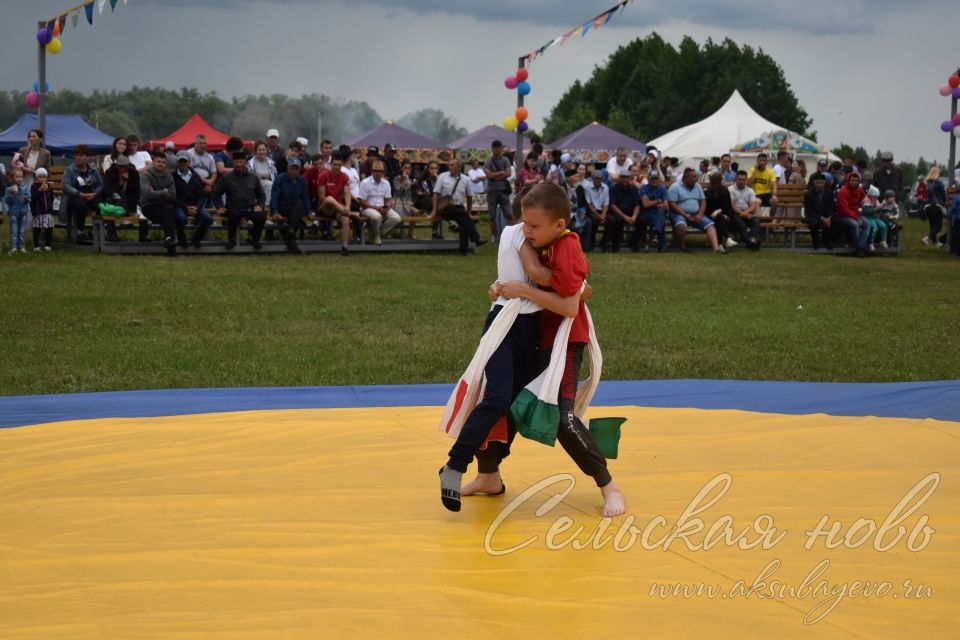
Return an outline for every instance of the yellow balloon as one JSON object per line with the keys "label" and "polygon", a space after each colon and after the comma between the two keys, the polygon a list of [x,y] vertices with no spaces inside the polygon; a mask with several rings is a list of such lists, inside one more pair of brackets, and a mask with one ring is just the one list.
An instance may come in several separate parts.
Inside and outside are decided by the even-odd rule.
{"label": "yellow balloon", "polygon": [[503,122],[504,128],[509,131],[513,131],[517,128],[518,124],[518,119],[513,115],[504,118]]}
{"label": "yellow balloon", "polygon": [[58,54],[62,48],[62,44],[60,38],[52,38],[50,42],[46,46],[46,51],[51,54]]}

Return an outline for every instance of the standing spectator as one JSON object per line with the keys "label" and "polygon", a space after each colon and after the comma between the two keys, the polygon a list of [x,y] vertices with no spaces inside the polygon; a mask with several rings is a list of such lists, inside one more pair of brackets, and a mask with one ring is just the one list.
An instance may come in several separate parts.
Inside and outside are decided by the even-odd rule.
{"label": "standing spectator", "polygon": [[130,159],[131,163],[141,175],[148,169],[151,162],[151,156],[149,152],[140,149],[140,140],[135,134],[131,134],[126,137],[127,145],[126,154]]}
{"label": "standing spectator", "polygon": [[176,146],[173,141],[169,140],[165,142],[164,147],[167,169],[171,174],[175,172],[177,167],[177,155]]}
{"label": "standing spectator", "polygon": [[92,240],[83,233],[87,214],[95,214],[99,212],[98,207],[103,187],[100,174],[94,166],[89,163],[89,150],[87,144],[76,145],[74,152],[75,162],[65,170],[63,180],[63,194],[60,211],[61,218],[66,217],[70,237],[75,244],[92,245]]}
{"label": "standing spectator", "polygon": [[204,135],[200,134],[196,136],[193,147],[187,151],[189,157],[191,170],[198,175],[203,185],[205,198],[202,207],[205,208],[212,206],[210,199],[210,195],[217,178],[216,162],[212,155],[207,151],[207,139]]}
{"label": "standing spectator", "polygon": [[[140,199],[140,175],[136,170],[128,156],[119,156],[105,173],[102,195],[103,202],[123,207],[127,216],[135,216]],[[104,223],[108,241],[113,242],[119,241],[116,226],[116,221],[111,218],[106,218]],[[149,229],[148,224],[142,221],[140,225],[140,241],[146,241]]]}
{"label": "standing spectator", "polygon": [[122,136],[118,136],[113,140],[109,154],[105,155],[101,163],[101,168],[104,175],[116,161],[119,156],[126,156],[127,143],[126,138]]}
{"label": "standing spectator", "polygon": [[52,157],[49,151],[45,148],[43,143],[44,137],[42,132],[38,129],[31,129],[28,133],[27,145],[21,148],[18,152],[20,159],[23,164],[21,168],[24,176],[24,184],[28,190],[33,183],[35,171],[40,168],[46,169],[49,173],[52,167]]}
{"label": "standing spectator", "polygon": [[746,185],[751,187],[756,195],[760,200],[760,206],[769,207],[776,207],[778,203],[777,192],[777,178],[775,172],[767,166],[768,157],[764,152],[757,155],[756,166],[749,172]]}
{"label": "standing spectator", "polygon": [[791,161],[790,154],[784,150],[780,150],[777,154],[777,161],[773,169],[776,179],[776,184],[784,184],[788,183],[791,172]]}
{"label": "standing spectator", "polygon": [[[807,170],[805,160],[798,159],[793,161],[789,175],[788,184],[802,185],[806,188],[807,180]],[[802,207],[783,207],[783,212],[784,218],[798,220],[802,217]]]}
{"label": "standing spectator", "polygon": [[596,243],[595,237],[600,225],[606,223],[609,207],[609,188],[603,181],[602,171],[595,169],[591,174],[590,184],[585,185],[584,192],[586,201],[587,213],[591,219],[591,233],[586,237],[581,237],[582,249],[586,252],[592,251]]}
{"label": "standing spectator", "polygon": [[[418,212],[414,206],[413,195],[413,182],[411,178],[412,165],[409,161],[405,160],[401,163],[401,173],[392,181],[392,190],[394,198],[394,209],[404,218],[416,216]],[[415,240],[415,223],[411,222],[408,228],[408,232],[406,238],[409,240]]]}
{"label": "standing spectator", "polygon": [[52,234],[54,225],[53,210],[54,194],[48,183],[48,171],[40,166],[35,173],[35,181],[31,188],[31,212],[33,220],[33,235],[34,251],[52,251]]}
{"label": "standing spectator", "polygon": [[229,173],[233,170],[233,158],[234,154],[243,150],[243,140],[236,136],[228,138],[223,151],[217,152],[214,156],[218,176],[223,176]]}
{"label": "standing spectator", "polygon": [[271,201],[271,188],[277,176],[277,171],[274,163],[267,153],[267,144],[263,141],[257,141],[255,144],[255,154],[248,163],[248,168],[260,181],[266,198]]}
{"label": "standing spectator", "polygon": [[623,147],[619,147],[616,151],[614,157],[608,161],[606,168],[610,180],[616,180],[621,174],[622,170],[626,169],[628,170],[633,163],[632,159],[628,157],[627,150]]}
{"label": "standing spectator", "polygon": [[818,160],[817,165],[816,171],[822,175],[823,175],[827,188],[832,190],[833,180],[833,176],[830,172],[828,167],[828,163],[827,159],[822,158]]}
{"label": "standing spectator", "polygon": [[723,186],[723,173],[719,170],[711,171],[708,185],[705,191],[706,203],[705,214],[714,221],[719,246],[725,247],[725,241],[729,239],[728,232],[730,220],[737,216],[732,207],[731,196],[728,188]]}
{"label": "standing spectator", "polygon": [[834,161],[830,164],[829,173],[832,178],[829,183],[834,192],[843,182],[845,177],[844,168],[840,161]]}
{"label": "standing spectator", "polygon": [[624,230],[624,225],[635,221],[639,213],[640,198],[636,188],[633,183],[631,170],[627,167],[620,170],[618,182],[611,187],[609,193],[609,208],[604,227],[601,250],[605,252],[619,252]]}
{"label": "standing spectator", "polygon": [[949,212],[950,234],[949,232],[950,246],[949,251],[957,258],[960,258],[960,190],[955,195]]}
{"label": "standing spectator", "polygon": [[164,234],[163,246],[167,249],[168,255],[174,256],[176,252],[176,239],[175,206],[177,199],[173,176],[166,170],[166,156],[163,150],[158,149],[154,154],[151,166],[140,176],[140,190],[141,208],[147,219],[156,224],[162,225]]}
{"label": "standing spectator", "polygon": [[285,244],[290,252],[296,254],[302,253],[296,242],[296,234],[305,218],[312,213],[306,180],[301,176],[301,166],[298,159],[290,159],[288,163],[287,172],[279,175],[272,184],[270,210],[273,215],[280,216],[284,218],[280,228]]}
{"label": "standing spectator", "polygon": [[856,163],[856,168],[857,172],[861,177],[861,186],[866,189],[873,185],[873,172],[868,169],[868,164],[866,159],[861,158]]}
{"label": "standing spectator", "polygon": [[707,186],[709,179],[709,159],[702,159],[699,164],[699,167],[697,171],[697,182],[702,186]]}
{"label": "standing spectator", "polygon": [[578,170],[572,169],[567,171],[565,189],[571,204],[570,222],[567,227],[577,234],[580,239],[582,249],[584,242],[584,236],[593,236],[593,226],[592,219],[587,212],[586,199],[584,186],[581,182]]}
{"label": "standing spectator", "polygon": [[383,160],[385,168],[385,177],[391,185],[396,177],[400,176],[401,170],[401,165],[400,161],[397,157],[397,149],[394,144],[389,143],[384,146],[384,156]]}
{"label": "standing spectator", "polygon": [[3,200],[7,210],[10,223],[10,246],[9,255],[14,255],[18,252],[26,254],[25,243],[25,231],[31,204],[31,190],[24,185],[24,173],[20,167],[12,170],[12,184],[6,188]]}
{"label": "standing spectator", "polygon": [[249,220],[254,224],[248,235],[247,242],[256,250],[263,249],[260,240],[266,220],[264,211],[265,203],[265,195],[259,180],[247,168],[247,154],[241,150],[234,153],[232,171],[218,180],[212,191],[213,200],[219,203],[225,195],[225,208],[222,204],[217,208],[220,215],[226,212],[228,219],[228,240],[224,247],[229,250],[235,248],[237,241],[237,230],[243,217]]}
{"label": "standing spectator", "polygon": [[192,242],[194,248],[199,249],[202,241],[208,229],[212,226],[213,216],[202,206],[204,198],[204,186],[198,174],[190,168],[190,157],[187,152],[182,151],[177,154],[177,168],[174,174],[174,181],[176,196],[175,208],[177,237],[181,245],[186,240],[185,227],[188,217],[193,216],[196,221],[196,225]]}
{"label": "standing spectator", "polygon": [[385,164],[379,160],[372,163],[371,169],[372,175],[362,180],[360,184],[359,200],[362,208],[361,215],[366,216],[370,225],[374,245],[382,245],[382,238],[387,235],[395,226],[401,222],[401,217],[392,207],[392,190],[389,182],[385,181]]}
{"label": "standing spectator", "polygon": [[921,240],[925,245],[940,248],[944,245],[942,240],[938,240],[937,235],[941,231],[946,208],[947,194],[943,183],[940,179],[940,166],[934,165],[927,174],[926,181],[927,188],[925,209],[929,225],[929,233],[923,236]]}
{"label": "standing spectator", "polygon": [[357,171],[351,167],[345,168],[343,164],[343,158],[351,159],[352,153],[348,146],[341,146],[339,151],[331,156],[331,168],[322,172],[317,176],[317,203],[315,207],[316,214],[331,217],[341,222],[341,256],[349,256],[348,248],[351,228],[351,217],[359,218],[359,211],[355,212],[351,185],[352,179],[350,174]]}
{"label": "standing spectator", "polygon": [[380,159],[379,150],[378,146],[372,145],[366,149],[366,156],[363,162],[361,163],[359,171],[361,181],[372,175],[372,164]]}
{"label": "standing spectator", "polygon": [[518,192],[528,187],[531,187],[543,181],[543,176],[537,165],[538,156],[532,151],[527,154],[524,165],[520,167],[516,183],[516,188]]}
{"label": "standing spectator", "polygon": [[510,201],[510,186],[508,181],[512,171],[510,161],[503,156],[503,143],[499,140],[494,140],[491,145],[492,155],[485,161],[484,168],[487,180],[487,198],[489,222],[491,237],[496,244],[498,240],[500,231],[506,226],[512,222],[512,211]]}
{"label": "standing spectator", "polygon": [[660,173],[655,169],[650,169],[647,176],[647,183],[641,187],[639,192],[641,200],[641,213],[647,226],[656,233],[658,242],[658,253],[665,252],[667,245],[665,230],[666,215],[669,209],[667,188],[660,183]]}
{"label": "standing spectator", "polygon": [[814,250],[818,250],[822,244],[828,251],[832,249],[832,220],[834,213],[834,196],[832,190],[828,187],[826,177],[821,171],[813,174],[805,198],[804,217],[811,234],[812,243]]}
{"label": "standing spectator", "polygon": [[[731,200],[732,214],[729,220],[729,227],[741,242],[745,242],[748,249],[759,249],[759,209],[761,202],[751,187],[747,186],[748,177],[744,170],[737,171],[735,184],[728,189]],[[737,243],[729,236],[724,244],[728,248],[735,247]]]}
{"label": "standing spectator", "polygon": [[279,142],[279,130],[272,128],[267,130],[266,134],[267,144],[267,150],[268,156],[274,161],[275,167],[281,159],[285,159],[285,152]]}
{"label": "standing spectator", "polygon": [[[348,185],[351,197],[349,202],[350,214],[350,219],[353,225],[354,231],[354,239],[358,244],[362,241],[363,220],[359,216],[361,209],[359,194],[360,194],[359,187],[361,180],[359,170],[359,159],[361,151],[359,148],[351,151],[347,145],[340,145],[341,155],[344,159],[342,167],[343,173],[347,175],[349,181]],[[352,158],[352,163],[347,165],[347,160]]]}
{"label": "standing spectator", "polygon": [[844,232],[847,236],[848,241],[854,245],[857,257],[864,257],[870,240],[872,225],[860,215],[860,206],[866,195],[860,184],[860,175],[854,172],[848,174],[847,181],[837,191],[835,199],[835,214],[832,223],[836,228],[837,232]]}
{"label": "standing spectator", "polygon": [[475,196],[485,195],[486,189],[486,175],[480,164],[479,160],[475,159],[471,159],[471,168],[467,174],[469,180]]}
{"label": "standing spectator", "polygon": [[880,192],[884,193],[888,190],[893,190],[899,199],[902,194],[903,186],[903,177],[900,168],[894,164],[893,152],[886,151],[881,154],[881,166],[873,175],[873,185],[877,187]]}
{"label": "standing spectator", "polygon": [[918,216],[924,213],[927,197],[926,176],[922,174],[917,176],[916,181],[911,189],[909,196],[909,205],[912,209],[908,209],[908,214],[910,210],[915,211]]}
{"label": "standing spectator", "polygon": [[323,169],[325,170],[330,168],[333,151],[333,144],[331,140],[327,139],[322,139],[319,153],[323,162]]}
{"label": "standing spectator", "polygon": [[[440,174],[437,179],[433,192],[431,214],[435,219],[438,215],[444,219],[456,221],[458,225],[459,241],[459,250],[461,254],[466,255],[469,249],[469,241],[473,241],[477,247],[486,243],[481,238],[471,217],[472,211],[472,190],[471,183],[462,175],[459,161],[455,158],[448,163],[448,171]],[[444,207],[440,201],[441,197],[450,198],[449,205]]]}
{"label": "standing spectator", "polygon": [[680,251],[687,251],[685,240],[687,225],[691,225],[705,232],[715,253],[721,254],[725,253],[724,247],[719,246],[714,221],[705,215],[706,201],[703,189],[697,182],[695,170],[691,168],[685,168],[681,180],[670,187],[668,191],[668,201],[671,212],[671,220]]}

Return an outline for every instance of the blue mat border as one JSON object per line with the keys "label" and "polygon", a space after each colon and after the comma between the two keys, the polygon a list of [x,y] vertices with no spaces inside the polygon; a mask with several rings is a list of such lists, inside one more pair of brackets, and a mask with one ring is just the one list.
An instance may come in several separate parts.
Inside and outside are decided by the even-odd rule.
{"label": "blue mat border", "polygon": [[[960,380],[899,383],[831,383],[679,379],[638,381],[605,381],[600,384],[593,405],[598,406],[632,406],[671,408],[736,409],[756,412],[801,415],[821,413],[838,416],[872,416],[960,421]],[[443,406],[452,391],[452,384],[179,389],[0,397],[0,428],[82,419],[147,417],[255,410],[424,406]]]}

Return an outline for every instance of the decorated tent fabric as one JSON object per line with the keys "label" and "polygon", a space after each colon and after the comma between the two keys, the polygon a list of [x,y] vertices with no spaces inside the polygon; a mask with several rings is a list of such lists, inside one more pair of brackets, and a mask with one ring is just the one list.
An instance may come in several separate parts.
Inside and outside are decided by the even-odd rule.
{"label": "decorated tent fabric", "polygon": [[793,153],[816,154],[826,154],[828,150],[815,142],[786,130],[778,130],[765,133],[755,138],[737,145],[730,150],[734,152],[748,152],[775,151],[785,150]]}
{"label": "decorated tent fabric", "polygon": [[639,156],[645,153],[647,145],[641,142],[596,122],[586,126],[545,146],[551,149],[559,149],[572,153],[578,161],[592,163],[608,161],[615,153],[617,148],[624,147],[631,155]]}
{"label": "decorated tent fabric", "polygon": [[[491,144],[496,140],[500,140],[506,149],[512,149],[516,143],[516,133],[509,131],[497,125],[487,125],[449,143],[449,147],[456,151],[457,157],[464,161],[478,160],[484,161],[491,156]],[[524,135],[524,150],[529,149],[529,138]]]}
{"label": "decorated tent fabric", "polygon": [[[72,154],[74,147],[85,143],[93,154],[108,152],[112,144],[112,137],[92,127],[80,115],[46,115],[46,132],[43,145],[53,154]],[[0,154],[11,154],[25,146],[30,129],[38,128],[38,116],[34,114],[25,114],[15,123],[0,134]]]}
{"label": "decorated tent fabric", "polygon": [[382,154],[385,145],[392,144],[398,148],[398,157],[402,160],[408,160],[413,163],[427,163],[433,161],[444,163],[450,160],[455,155],[445,145],[391,122],[387,122],[345,143],[354,148],[359,148],[364,151],[368,146],[376,146]]}

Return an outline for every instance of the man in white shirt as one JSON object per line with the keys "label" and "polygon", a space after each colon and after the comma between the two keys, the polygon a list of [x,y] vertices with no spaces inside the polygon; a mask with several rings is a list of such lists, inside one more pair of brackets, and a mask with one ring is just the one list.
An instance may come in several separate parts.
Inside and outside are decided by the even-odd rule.
{"label": "man in white shirt", "polygon": [[607,214],[609,207],[609,188],[602,182],[602,173],[598,170],[593,170],[590,182],[584,185],[584,191],[587,207],[587,212],[593,223],[592,227],[593,231],[588,238],[582,238],[584,252],[592,251],[595,244],[595,230],[602,224],[606,222]]}
{"label": "man in white shirt", "polygon": [[[451,159],[448,163],[448,171],[440,174],[434,187],[432,209],[432,217],[441,217],[446,220],[454,221],[458,224],[459,242],[459,251],[465,256],[469,250],[469,241],[473,241],[477,247],[481,246],[486,243],[480,237],[476,226],[471,217],[473,189],[470,180],[462,174],[459,160]],[[449,206],[444,207],[440,201],[441,197],[451,197]]]}
{"label": "man in white shirt", "polygon": [[203,207],[206,208],[210,207],[209,196],[217,178],[216,162],[211,154],[207,150],[207,139],[204,135],[200,134],[196,136],[194,144],[187,152],[189,158],[192,171],[199,176],[203,184],[205,197]]}
{"label": "man in white shirt", "polygon": [[385,178],[385,164],[380,160],[373,162],[372,175],[360,182],[359,189],[359,198],[362,215],[367,217],[370,225],[374,245],[382,245],[382,235],[387,235],[402,219],[398,212],[392,209],[392,193],[390,184]]}
{"label": "man in white shirt", "polygon": [[152,165],[152,158],[150,153],[140,149],[140,140],[136,135],[132,134],[127,137],[127,154],[131,162],[141,175]]}
{"label": "man in white shirt", "polygon": [[[730,223],[734,234],[747,244],[749,249],[759,249],[759,215],[760,201],[751,187],[747,186],[747,171],[741,170],[736,173],[736,182],[728,188],[734,215]],[[725,245],[729,248],[738,244],[729,236]]]}
{"label": "man in white shirt", "polygon": [[773,168],[778,184],[786,184],[788,179],[788,173],[791,167],[791,159],[789,153],[786,151],[779,151],[777,155],[777,163]]}
{"label": "man in white shirt", "polygon": [[623,147],[621,147],[616,150],[616,155],[607,162],[607,172],[611,180],[616,179],[624,169],[629,170],[633,163],[632,159],[628,157],[627,150]]}

